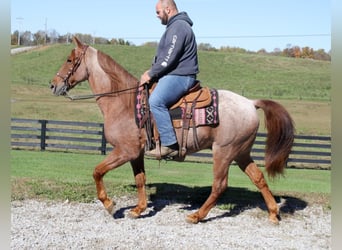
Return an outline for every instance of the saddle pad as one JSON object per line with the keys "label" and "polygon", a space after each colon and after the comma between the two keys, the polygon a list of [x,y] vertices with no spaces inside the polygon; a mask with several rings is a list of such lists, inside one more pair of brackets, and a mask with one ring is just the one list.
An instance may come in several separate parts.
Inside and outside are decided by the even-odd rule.
{"label": "saddle pad", "polygon": [[[212,100],[211,104],[209,106],[202,108],[195,108],[192,115],[193,117],[191,121],[190,122],[190,126],[193,126],[193,121],[195,122],[196,126],[211,125],[215,125],[219,124],[218,105],[218,97],[217,90],[215,89],[210,89]],[[170,114],[172,118],[174,127],[177,128],[182,127],[183,121],[182,117],[184,117],[185,113],[185,109],[180,107],[170,111]]]}
{"label": "saddle pad", "polygon": [[[205,125],[214,125],[219,123],[218,108],[218,94],[216,89],[210,89],[212,97],[212,101],[210,105],[204,108],[194,109],[193,119],[195,122],[196,126]],[[146,108],[145,101],[143,97],[144,95],[143,90],[139,89],[136,96],[135,111],[136,122],[137,126],[141,128],[144,127],[144,117],[147,111]],[[182,118],[184,115],[185,109],[180,107],[169,111],[171,116],[173,120],[173,123],[176,128],[182,126]]]}

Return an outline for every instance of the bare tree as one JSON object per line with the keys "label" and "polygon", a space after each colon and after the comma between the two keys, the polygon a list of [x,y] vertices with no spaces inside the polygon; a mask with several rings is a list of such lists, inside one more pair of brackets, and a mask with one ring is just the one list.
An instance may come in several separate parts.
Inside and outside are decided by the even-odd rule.
{"label": "bare tree", "polygon": [[45,40],[45,31],[40,30],[38,31],[37,32],[33,34],[33,40],[34,44],[39,45],[40,45],[44,44]]}
{"label": "bare tree", "polygon": [[55,43],[57,42],[59,37],[59,33],[54,29],[50,30],[48,34],[50,44],[51,43]]}

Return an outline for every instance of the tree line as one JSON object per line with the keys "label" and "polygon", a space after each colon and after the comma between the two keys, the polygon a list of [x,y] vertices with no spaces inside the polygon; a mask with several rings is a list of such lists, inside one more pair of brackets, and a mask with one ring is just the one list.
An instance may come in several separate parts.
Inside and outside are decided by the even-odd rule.
{"label": "tree line", "polygon": [[[61,35],[54,30],[47,32],[40,30],[35,33],[29,31],[21,32],[17,30],[11,34],[11,45],[28,46],[44,45],[58,43],[70,43],[73,36],[76,36],[85,43],[90,44],[107,44],[120,45],[135,46],[132,42],[119,38],[115,38],[109,39],[101,37],[96,37],[90,34],[83,34],[79,33],[73,34],[69,33]],[[199,50],[208,51],[219,51],[239,53],[263,54],[270,55],[309,59],[331,61],[331,51],[327,52],[323,49],[314,50],[314,49],[307,46],[303,47],[288,45],[285,49],[275,48],[273,51],[269,52],[264,49],[261,49],[256,52],[237,47],[223,46],[218,49],[212,46],[208,43],[201,43],[197,45]],[[151,46],[156,47],[158,42],[146,42],[143,46]]]}

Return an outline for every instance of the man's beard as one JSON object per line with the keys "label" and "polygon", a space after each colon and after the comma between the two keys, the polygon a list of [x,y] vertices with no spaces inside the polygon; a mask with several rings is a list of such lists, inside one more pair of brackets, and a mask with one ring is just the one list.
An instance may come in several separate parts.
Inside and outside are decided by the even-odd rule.
{"label": "man's beard", "polygon": [[164,9],[163,12],[163,18],[161,20],[161,24],[163,25],[167,25],[168,21],[168,17],[166,12],[165,11]]}

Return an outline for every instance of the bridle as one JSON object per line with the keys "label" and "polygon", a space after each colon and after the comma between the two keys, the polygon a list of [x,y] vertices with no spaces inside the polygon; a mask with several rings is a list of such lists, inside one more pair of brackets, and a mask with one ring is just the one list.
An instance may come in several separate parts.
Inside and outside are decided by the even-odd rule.
{"label": "bridle", "polygon": [[69,68],[69,70],[65,76],[61,75],[58,71],[56,75],[56,76],[62,78],[64,85],[61,90],[64,95],[68,94],[67,93],[67,90],[71,88],[71,85],[69,81],[70,78],[73,74],[77,70],[81,63],[83,58],[85,55],[86,51],[89,46],[90,45],[86,45],[84,46],[80,56],[77,58],[76,59],[71,68]]}
{"label": "bridle", "polygon": [[135,90],[139,87],[139,83],[138,81],[137,86],[121,90],[97,94],[93,94],[76,96],[72,96],[68,94],[68,90],[72,87],[69,81],[70,78],[73,74],[77,70],[81,63],[83,58],[84,58],[87,48],[88,49],[89,45],[85,45],[82,50],[81,55],[77,58],[76,59],[72,66],[69,70],[65,76],[61,75],[58,71],[56,75],[57,76],[63,79],[64,84],[61,89],[62,95],[71,100],[78,100],[89,99],[97,97],[97,98],[110,95],[113,94],[124,92],[131,90]]}

